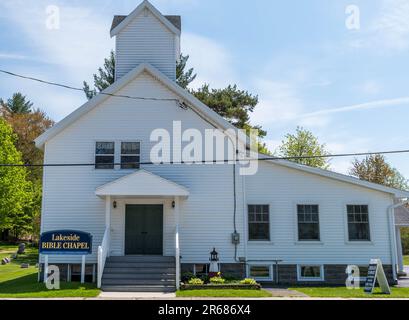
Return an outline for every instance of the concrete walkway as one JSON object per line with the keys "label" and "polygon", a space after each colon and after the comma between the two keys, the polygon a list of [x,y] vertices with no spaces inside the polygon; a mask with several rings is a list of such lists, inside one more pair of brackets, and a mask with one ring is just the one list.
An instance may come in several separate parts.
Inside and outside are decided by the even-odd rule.
{"label": "concrete walkway", "polygon": [[158,299],[162,300],[173,299],[177,298],[175,293],[170,293],[150,292],[101,292],[101,294],[96,298],[99,299],[116,300],[114,299],[123,300],[151,300]]}
{"label": "concrete walkway", "polygon": [[397,288],[398,287],[405,288],[409,288],[409,266],[404,266],[404,271],[407,275],[404,277],[399,277],[398,282]]}

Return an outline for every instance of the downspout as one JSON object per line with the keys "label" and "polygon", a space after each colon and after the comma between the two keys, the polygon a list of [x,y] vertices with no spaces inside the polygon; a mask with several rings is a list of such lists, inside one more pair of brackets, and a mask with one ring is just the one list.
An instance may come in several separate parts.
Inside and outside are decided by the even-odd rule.
{"label": "downspout", "polygon": [[395,220],[394,209],[401,206],[409,203],[408,199],[406,201],[398,203],[393,205],[388,208],[389,221],[390,225],[390,241],[392,260],[392,266],[393,278],[396,282],[397,280],[397,269],[396,271],[397,263],[397,246],[396,237]]}

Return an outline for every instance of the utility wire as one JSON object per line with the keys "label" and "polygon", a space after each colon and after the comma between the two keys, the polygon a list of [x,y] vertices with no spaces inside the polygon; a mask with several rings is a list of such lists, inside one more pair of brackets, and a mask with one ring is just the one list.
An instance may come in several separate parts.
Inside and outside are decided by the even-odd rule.
{"label": "utility wire", "polygon": [[[24,79],[29,80],[35,81],[40,83],[54,86],[72,90],[84,92],[85,91],[81,88],[75,87],[63,84],[52,82],[51,82],[36,78],[22,75],[0,69],[0,72],[5,74]],[[125,95],[120,95],[107,93],[103,92],[99,92],[98,94],[104,95],[112,97],[126,98],[136,100],[143,100],[164,101],[172,101],[179,102],[179,100],[178,99],[170,98],[163,98],[145,97],[141,97]]]}
{"label": "utility wire", "polygon": [[[363,156],[377,155],[394,154],[398,154],[409,153],[409,150],[395,150],[393,151],[365,152],[359,153],[330,154],[317,156],[299,156],[281,157],[263,156],[260,158],[242,158],[232,159],[210,160],[186,161],[174,162],[172,161],[155,163],[157,162],[143,162],[127,163],[127,164],[150,165],[180,165],[207,164],[212,164],[233,163],[248,161],[262,161],[297,160],[321,158],[335,158],[340,157]],[[110,164],[98,163],[54,163],[50,164],[0,164],[0,167],[73,167],[107,165],[120,166],[122,163],[108,163]]]}

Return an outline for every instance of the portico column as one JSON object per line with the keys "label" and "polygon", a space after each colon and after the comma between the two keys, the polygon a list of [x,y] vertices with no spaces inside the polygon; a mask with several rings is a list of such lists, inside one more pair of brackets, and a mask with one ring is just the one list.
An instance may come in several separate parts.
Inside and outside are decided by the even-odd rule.
{"label": "portico column", "polygon": [[179,290],[180,286],[180,255],[179,234],[179,228],[180,210],[179,197],[175,197],[174,199],[175,205],[174,209],[175,213],[175,250],[176,270],[176,289]]}
{"label": "portico column", "polygon": [[396,226],[396,232],[395,230],[396,236],[397,247],[398,267],[398,273],[404,272],[403,257],[403,252],[401,238],[400,227],[398,226]]}
{"label": "portico column", "polygon": [[106,196],[105,203],[105,229],[109,230],[108,231],[109,239],[107,254],[108,258],[110,255],[110,234],[111,216],[111,196]]}

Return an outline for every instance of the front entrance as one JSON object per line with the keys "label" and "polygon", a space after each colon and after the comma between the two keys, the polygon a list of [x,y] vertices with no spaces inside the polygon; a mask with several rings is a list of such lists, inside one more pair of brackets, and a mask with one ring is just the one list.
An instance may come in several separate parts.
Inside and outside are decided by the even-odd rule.
{"label": "front entrance", "polygon": [[126,205],[125,218],[125,255],[163,255],[163,205]]}

